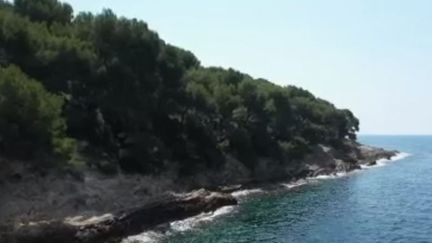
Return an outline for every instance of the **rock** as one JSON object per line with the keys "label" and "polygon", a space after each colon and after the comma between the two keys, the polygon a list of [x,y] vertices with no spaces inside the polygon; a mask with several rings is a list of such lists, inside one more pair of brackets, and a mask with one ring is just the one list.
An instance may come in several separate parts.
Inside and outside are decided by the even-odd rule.
{"label": "rock", "polygon": [[111,215],[104,215],[101,217],[88,219],[76,218],[63,221],[46,221],[17,226],[12,233],[3,236],[6,242],[17,243],[37,243],[41,242],[48,243],[96,242],[117,242],[124,237],[140,233],[150,228],[172,221],[184,219],[201,213],[213,211],[221,207],[231,205],[237,205],[236,199],[229,194],[208,191],[202,189],[197,191],[177,197],[165,199],[129,210],[125,213],[121,213],[115,216]]}
{"label": "rock", "polygon": [[369,162],[368,161],[367,166],[373,166],[377,164],[378,163],[374,160]]}
{"label": "rock", "polygon": [[12,234],[5,234],[5,242],[16,243],[58,243],[56,242],[69,243],[76,242],[75,238],[75,234],[78,230],[78,227],[61,222],[55,221],[45,221],[41,222],[33,223],[26,225],[19,225]]}
{"label": "rock", "polygon": [[312,177],[316,177],[322,175],[329,175],[335,172],[333,169],[325,168],[321,168],[313,172]]}
{"label": "rock", "polygon": [[314,171],[307,168],[301,168],[299,169],[292,174],[294,174],[293,177],[294,180],[302,179],[313,175]]}
{"label": "rock", "polygon": [[349,162],[340,160],[336,160],[336,170],[338,171],[345,172],[349,172],[354,170],[361,169],[360,165],[356,162]]}
{"label": "rock", "polygon": [[371,163],[375,162],[380,159],[390,159],[398,153],[398,151],[391,151],[385,150],[381,148],[377,148],[365,145],[360,145],[358,148],[360,153],[360,157],[363,159],[365,164]]}

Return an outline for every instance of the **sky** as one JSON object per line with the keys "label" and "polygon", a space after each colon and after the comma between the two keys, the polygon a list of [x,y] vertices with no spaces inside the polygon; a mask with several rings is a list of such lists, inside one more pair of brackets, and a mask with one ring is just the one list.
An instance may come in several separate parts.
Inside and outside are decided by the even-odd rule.
{"label": "sky", "polygon": [[192,51],[200,60],[204,66],[213,66],[230,67],[249,74],[257,78],[264,78],[281,85],[295,85],[307,89],[319,97],[330,101],[340,108],[349,108],[360,120],[361,128],[360,134],[408,134],[413,135],[432,134],[432,54],[432,1],[426,0],[301,0],[222,0],[212,1],[190,0],[68,0],[76,12],[87,11],[98,13],[104,8],[111,8],[117,15],[143,20],[167,42]]}

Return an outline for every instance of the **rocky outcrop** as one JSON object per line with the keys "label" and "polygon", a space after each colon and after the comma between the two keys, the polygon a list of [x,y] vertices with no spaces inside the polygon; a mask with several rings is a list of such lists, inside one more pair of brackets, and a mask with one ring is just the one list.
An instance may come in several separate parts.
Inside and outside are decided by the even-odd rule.
{"label": "rocky outcrop", "polygon": [[1,242],[20,243],[37,243],[41,242],[46,243],[105,242],[117,242],[122,238],[131,235],[137,234],[155,226],[175,220],[179,220],[205,212],[213,211],[223,206],[236,205],[237,203],[236,199],[229,194],[214,192],[203,190],[199,190],[191,193],[161,200],[114,215],[105,215],[101,217],[87,219],[85,220],[79,218],[69,219],[62,221],[45,221],[16,226],[12,231],[2,236]]}
{"label": "rocky outcrop", "polygon": [[392,150],[387,150],[380,148],[373,147],[365,145],[360,145],[358,146],[359,154],[359,163],[362,164],[368,165],[372,165],[376,164],[376,161],[380,159],[389,159],[394,156],[398,153],[398,151]]}
{"label": "rocky outcrop", "polygon": [[309,154],[304,158],[302,162],[297,162],[301,165],[294,169],[292,173],[296,179],[307,177],[313,177],[321,175],[329,175],[341,172],[349,172],[354,170],[361,169],[361,165],[368,165],[370,166],[376,164],[376,161],[382,159],[390,159],[398,153],[398,151],[391,151],[379,148],[363,145],[353,141],[346,141],[344,144],[337,148],[320,145],[315,146]]}

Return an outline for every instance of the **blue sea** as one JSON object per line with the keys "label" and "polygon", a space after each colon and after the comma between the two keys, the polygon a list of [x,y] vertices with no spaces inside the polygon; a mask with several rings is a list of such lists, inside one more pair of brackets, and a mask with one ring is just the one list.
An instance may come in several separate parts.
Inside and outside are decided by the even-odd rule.
{"label": "blue sea", "polygon": [[229,242],[235,243],[248,242],[303,242],[307,243],[322,242],[406,242],[410,243],[423,242],[432,242],[432,136],[361,136],[359,139],[362,143],[405,152],[397,160],[393,161],[335,178],[323,178],[309,181],[302,186],[288,185],[290,189],[267,193],[258,189],[238,194],[240,205],[236,207],[223,208],[214,214],[200,216],[171,224],[173,229],[158,241],[178,243]]}

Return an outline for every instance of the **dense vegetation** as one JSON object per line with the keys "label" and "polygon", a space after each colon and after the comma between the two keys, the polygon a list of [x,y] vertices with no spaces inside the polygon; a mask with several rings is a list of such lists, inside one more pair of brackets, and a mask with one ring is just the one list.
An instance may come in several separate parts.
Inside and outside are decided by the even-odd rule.
{"label": "dense vegetation", "polygon": [[270,158],[277,163],[301,158],[314,144],[330,144],[336,146],[346,139],[354,139],[360,123],[350,111],[337,109],[330,103],[315,97],[307,91],[293,86],[281,87],[262,79],[256,79],[232,69],[202,67],[199,61],[192,53],[166,43],[142,21],[117,17],[111,10],[104,10],[101,14],[81,13],[74,15],[71,6],[54,0],[16,0],[13,4],[0,0],[0,134],[1,152],[9,156],[30,157],[40,153],[58,155],[67,160],[68,156],[76,152],[103,158],[94,165],[109,171],[121,170],[128,172],[157,173],[169,167],[178,169],[179,173],[190,173],[203,168],[216,168],[226,162],[226,155],[231,154],[253,170],[258,158]]}

